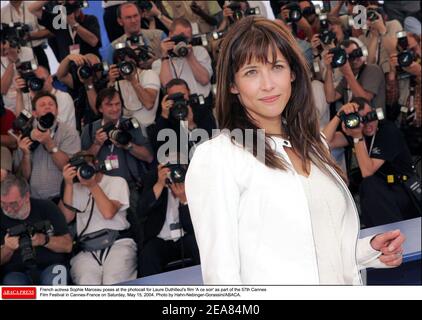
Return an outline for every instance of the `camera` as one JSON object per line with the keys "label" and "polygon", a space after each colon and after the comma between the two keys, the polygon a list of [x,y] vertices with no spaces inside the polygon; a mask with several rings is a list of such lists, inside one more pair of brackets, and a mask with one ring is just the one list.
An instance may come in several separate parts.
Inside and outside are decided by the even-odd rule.
{"label": "camera", "polygon": [[186,119],[188,114],[188,105],[192,106],[205,105],[205,98],[201,95],[193,94],[189,96],[189,100],[185,100],[183,93],[174,93],[176,94],[169,95],[167,99],[174,101],[174,103],[170,110],[170,114],[173,119],[178,121],[182,121]]}
{"label": "camera", "polygon": [[30,91],[29,90],[37,92],[37,91],[41,91],[44,85],[44,80],[37,77],[34,72],[37,68],[38,67],[36,63],[32,61],[25,61],[27,62],[22,62],[16,65],[16,68],[21,78],[25,80],[26,81],[26,85],[22,90],[23,93],[27,93]]}
{"label": "camera", "polygon": [[354,50],[349,54],[348,55],[348,60],[352,60],[357,59],[364,56],[368,56],[368,52],[366,48],[358,48]]}
{"label": "camera", "polygon": [[347,57],[348,57],[346,52],[342,47],[336,46],[338,47],[331,48],[329,51],[329,53],[333,54],[331,65],[333,68],[337,68],[343,66],[347,61]]}
{"label": "camera", "polygon": [[27,45],[27,40],[25,40],[26,37],[32,29],[29,25],[19,22],[14,22],[16,23],[11,22],[10,24],[6,24],[2,23],[1,26],[1,35],[2,41],[7,40],[9,43],[10,47],[15,48],[19,48]]}
{"label": "camera", "polygon": [[31,133],[33,129],[33,121],[34,119],[32,115],[29,111],[25,110],[23,110],[13,122],[12,125],[12,131],[15,133],[19,134],[24,138],[28,137],[32,142],[31,147],[30,145],[30,150],[33,151],[38,147],[39,143],[38,141],[33,141],[31,138]]}
{"label": "camera", "polygon": [[377,20],[378,18],[378,14],[376,13],[378,13],[382,14],[381,13],[379,10],[375,9],[368,9],[367,12],[367,17],[369,21],[373,22]]}
{"label": "camera", "polygon": [[[119,43],[115,45],[115,47],[114,60],[118,68],[121,75],[117,80],[123,80],[122,76],[128,76],[132,74],[136,69],[136,64],[139,60],[138,61],[139,58],[135,50],[127,46],[126,47],[126,43]],[[135,64],[134,62],[130,61],[126,61],[126,57],[135,60]]]}
{"label": "camera", "polygon": [[287,3],[283,8],[283,10],[288,9],[289,11],[289,13],[288,18],[286,22],[289,23],[294,23],[299,21],[302,17],[302,12],[300,6],[296,3]]}
{"label": "camera", "polygon": [[32,115],[29,111],[25,110],[23,110],[12,123],[12,127],[14,132],[22,135],[22,137],[30,137],[30,134],[33,128],[33,121],[34,119]]}
{"label": "camera", "polygon": [[231,9],[233,11],[233,15],[232,15],[234,20],[237,21],[241,19],[245,16],[254,15],[260,15],[260,10],[258,7],[254,8],[249,8],[244,11],[242,10],[241,5],[238,1],[231,1],[227,7]]}
{"label": "camera", "polygon": [[152,8],[152,3],[149,1],[147,1],[137,0],[136,3],[140,10],[145,11],[150,11]]}
{"label": "camera", "polygon": [[49,13],[51,14],[55,14],[59,13],[57,11],[55,12],[54,8],[57,6],[64,6],[67,15],[74,13],[76,10],[81,9],[88,8],[89,6],[88,1],[76,1],[73,3],[68,3],[68,1],[61,1],[62,3],[56,0],[53,0],[44,5],[44,10]]}
{"label": "camera", "polygon": [[357,112],[346,114],[342,111],[343,112],[340,112],[339,116],[341,120],[345,124],[346,128],[350,129],[354,129],[359,127],[361,123],[363,124],[378,120],[383,120],[384,118],[384,114],[382,108],[377,108],[377,109],[370,112],[366,115],[362,117],[358,112]]}
{"label": "camera", "polygon": [[69,65],[75,70],[77,70],[77,75],[78,73],[79,77],[85,80],[89,79],[92,76],[97,72],[101,72],[103,74],[109,71],[109,66],[107,62],[106,61],[99,63],[93,65],[85,64],[79,67],[72,60]]}
{"label": "camera", "polygon": [[168,164],[164,166],[170,169],[170,171],[166,180],[167,185],[168,184],[179,183],[183,183],[185,180],[187,169],[185,165],[177,164]]}
{"label": "camera", "polygon": [[[84,179],[87,180],[91,179],[95,174],[95,173],[100,172],[104,173],[118,168],[113,164],[112,160],[106,160],[98,162],[95,166],[87,162],[85,159],[88,156],[84,155],[76,155],[69,160],[69,164],[73,167],[75,167],[80,176]],[[78,183],[80,182],[77,176],[73,180],[74,183]]]}
{"label": "camera", "polygon": [[169,41],[171,41],[175,43],[175,45],[173,49],[169,51],[169,55],[173,57],[185,57],[188,55],[189,51],[188,47],[189,43],[188,39],[182,34],[171,37]]}
{"label": "camera", "polygon": [[24,223],[13,227],[8,229],[8,235],[15,237],[19,237],[19,246],[22,262],[27,266],[31,266],[36,264],[36,254],[33,248],[31,238],[37,233],[41,233],[51,235],[53,234],[53,228],[50,221],[44,220],[32,224]]}
{"label": "camera", "polygon": [[397,56],[398,62],[398,63],[401,68],[410,66],[415,59],[415,55],[414,55],[413,51],[409,50],[409,46],[407,38],[407,35],[405,31],[401,31],[396,33],[397,41],[397,51],[399,52]]}
{"label": "camera", "polygon": [[42,132],[45,132],[53,126],[56,118],[55,117],[53,113],[50,112],[38,118],[37,128]]}
{"label": "camera", "polygon": [[131,142],[133,138],[130,130],[136,129],[140,127],[139,121],[135,118],[130,118],[126,119],[122,119],[118,127],[116,127],[113,123],[109,122],[102,127],[103,131],[107,134],[108,138],[114,140],[119,144],[124,146]]}

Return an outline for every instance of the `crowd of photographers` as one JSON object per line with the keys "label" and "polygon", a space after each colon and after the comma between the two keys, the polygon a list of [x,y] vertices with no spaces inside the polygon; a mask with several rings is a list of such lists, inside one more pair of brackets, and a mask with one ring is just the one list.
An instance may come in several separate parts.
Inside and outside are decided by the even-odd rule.
{"label": "crowd of photographers", "polygon": [[[217,126],[213,105],[215,90],[215,66],[221,41],[226,31],[246,15],[259,15],[269,18],[290,29],[308,62],[315,101],[320,117],[320,126],[334,157],[349,176],[349,186],[359,202],[362,227],[370,227],[420,216],[420,186],[414,166],[421,154],[421,25],[420,2],[403,1],[323,1],[323,8],[309,1],[127,1],[103,1],[104,21],[110,45],[102,50],[100,27],[96,16],[83,13],[90,1],[11,1],[2,8],[1,19],[1,253],[0,277],[3,284],[56,284],[109,285],[201,263],[184,188],[184,179],[190,154],[201,141],[204,131],[210,137]],[[61,65],[52,74],[45,50],[48,44]],[[176,134],[176,142],[164,133],[170,131]]]}

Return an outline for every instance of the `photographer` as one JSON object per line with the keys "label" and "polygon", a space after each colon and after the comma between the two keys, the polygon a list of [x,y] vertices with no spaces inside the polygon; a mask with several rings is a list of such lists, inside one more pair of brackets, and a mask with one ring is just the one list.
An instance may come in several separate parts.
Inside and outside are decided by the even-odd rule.
{"label": "photographer", "polygon": [[36,119],[33,128],[28,135],[19,136],[18,143],[19,148],[15,154],[17,163],[19,163],[19,170],[30,183],[32,197],[39,199],[51,199],[57,203],[62,179],[61,171],[63,167],[68,161],[70,155],[80,151],[80,139],[76,130],[63,123],[57,122],[57,116],[58,110],[56,97],[50,93],[41,91],[32,98],[33,115]]}
{"label": "photographer", "polygon": [[0,49],[1,59],[1,86],[0,84],[1,93],[3,96],[5,108],[11,110],[16,116],[16,88],[13,80],[17,74],[16,68],[16,64],[22,61],[29,61],[33,59],[33,54],[31,49],[26,47],[22,47],[11,45],[9,40],[2,30],[1,33]]}
{"label": "photographer", "polygon": [[[420,37],[409,32],[405,37],[409,46],[404,51],[391,54],[390,59],[390,71],[387,78],[387,91],[386,96],[387,100],[387,104],[394,112],[394,117],[400,112],[398,120],[400,127],[404,134],[410,149],[413,155],[421,155],[422,139],[420,129],[422,124],[421,89],[421,54]],[[402,58],[409,55],[413,59]],[[406,62],[405,67],[402,63]]]}
{"label": "photographer", "polygon": [[[108,63],[102,63],[98,56],[91,54],[82,55],[78,54],[70,54],[61,62],[56,74],[59,80],[67,86],[75,104],[76,122],[77,128],[80,132],[83,126],[98,119],[99,115],[95,106],[97,96],[97,92],[107,87],[107,73]],[[82,76],[81,69],[85,69],[88,68],[91,74]]]}
{"label": "photographer", "polygon": [[[178,18],[173,21],[170,30],[170,38],[164,40],[161,44],[162,58],[154,62],[152,68],[158,72],[160,76],[161,84],[164,88],[171,79],[178,78],[185,80],[188,84],[191,92],[206,97],[206,104],[211,105],[212,96],[211,94],[211,78],[213,74],[211,63],[211,59],[206,49],[201,46],[193,46],[189,43],[192,38],[192,28],[190,22],[183,18]],[[179,46],[186,40],[186,49],[178,50]],[[184,40],[177,43],[173,41],[175,36]],[[183,55],[186,51],[186,56]]]}
{"label": "photographer", "polygon": [[[306,40],[310,42],[314,34],[319,32],[319,21],[316,21],[317,18],[314,18],[315,14],[314,10],[313,5],[310,1],[300,2],[299,3],[286,1],[280,1],[281,13],[280,15],[282,20],[286,23],[291,25],[294,35],[298,38],[302,40]],[[309,15],[303,13],[302,7],[309,7],[309,14],[312,10],[314,12]],[[312,25],[308,20],[312,21]]]}
{"label": "photographer", "polygon": [[[1,268],[3,279],[2,283],[6,285],[63,285],[67,284],[66,254],[72,251],[72,241],[64,217],[56,206],[49,201],[33,199],[30,195],[28,183],[23,178],[10,175],[1,183],[1,226],[0,230],[1,246]],[[12,235],[17,228],[21,230],[16,235]],[[42,227],[35,227],[41,223]],[[47,229],[48,224],[52,227]]]}
{"label": "photographer", "polygon": [[[58,61],[62,61],[68,54],[86,54],[91,53],[101,57],[98,50],[102,47],[101,40],[100,27],[96,16],[92,15],[87,15],[82,12],[80,5],[80,1],[72,0],[67,0],[63,1],[58,1],[56,3],[49,4],[50,1],[37,1],[29,6],[29,11],[35,15],[38,19],[39,24],[45,26],[55,37],[56,49],[55,54]],[[51,13],[51,5],[58,5],[63,4],[66,11],[66,28],[58,28],[54,26],[57,22],[57,13]]]}
{"label": "photographer", "polygon": [[[163,98],[161,105],[161,113],[156,116],[155,123],[149,130],[150,134],[150,138],[154,145],[154,150],[157,151],[163,142],[158,141],[157,138],[159,132],[164,129],[172,129],[179,137],[181,121],[187,121],[187,129],[190,135],[196,128],[203,129],[207,132],[209,138],[212,136],[212,130],[216,128],[216,122],[211,110],[205,105],[198,104],[192,105],[190,103],[190,91],[187,83],[181,79],[172,79],[166,86],[165,90],[166,94]],[[187,111],[185,118],[181,119],[180,116],[183,111],[179,109],[175,114],[173,108],[176,102],[168,98],[180,94],[182,102],[178,100],[176,104],[186,106]],[[181,145],[177,150],[181,151]]]}
{"label": "photographer", "polygon": [[[129,206],[129,191],[127,183],[123,178],[105,175],[100,171],[93,172],[91,178],[82,179],[83,172],[82,167],[76,167],[71,164],[75,158],[82,158],[85,165],[93,168],[96,162],[94,157],[85,152],[81,152],[72,157],[71,162],[63,167],[63,175],[65,184],[63,198],[59,205],[68,223],[76,219],[76,228],[77,232],[76,243],[76,254],[70,261],[73,282],[78,285],[110,285],[125,281],[136,279],[136,244],[129,236],[128,229],[130,225],[126,218],[126,211]],[[103,246],[103,241],[95,241],[95,236],[102,232],[112,235],[112,238],[101,238],[109,244]]]}
{"label": "photographer", "polygon": [[144,134],[146,128],[153,123],[158,105],[160,82],[158,75],[154,71],[141,68],[145,62],[141,60],[134,50],[128,46],[115,51],[114,64],[110,66],[109,77],[109,84],[114,86],[118,90],[122,100],[123,115],[129,117],[134,117],[141,123]]}
{"label": "photographer", "polygon": [[127,1],[113,1],[107,0],[109,1],[102,1],[102,6],[104,9],[103,19],[109,41],[112,42],[123,34],[124,32],[123,28],[117,23],[117,6],[118,6]]}
{"label": "photographer", "polygon": [[196,32],[193,34],[202,33],[200,34],[208,33],[214,30],[218,20],[214,17],[222,10],[215,1],[163,1],[163,4],[171,19],[177,19],[182,17],[186,19],[191,23],[193,28]]}
{"label": "photographer", "polygon": [[[144,239],[143,246],[139,253],[139,258],[138,271],[141,276],[147,276],[163,272],[165,267],[169,262],[180,259],[191,258],[194,264],[200,264],[199,255],[184,187],[184,175],[187,167],[175,164],[169,167],[161,164],[157,168],[152,170],[145,178],[145,186],[141,196],[141,209],[139,213],[145,220],[144,229]],[[172,170],[177,170],[181,174],[180,179],[175,181],[171,180]]]}
{"label": "photographer", "polygon": [[[386,121],[379,121],[377,117],[373,117],[373,110],[370,104],[363,98],[354,98],[352,102],[344,105],[337,114],[323,130],[327,141],[331,148],[353,146],[354,148],[360,171],[363,179],[359,190],[362,218],[365,228],[390,223],[418,216],[417,209],[414,205],[404,185],[403,175],[409,177],[413,175],[411,156],[403,136],[393,123]],[[345,116],[358,113],[361,119],[360,123],[355,128],[347,128],[344,121],[356,123],[356,121],[346,120]],[[336,130],[342,121],[342,132]]]}
{"label": "photographer", "polygon": [[[71,96],[66,92],[57,89],[53,87],[53,78],[47,69],[41,66],[33,71],[36,81],[36,85],[34,86],[28,85],[28,82],[19,75],[15,78],[15,84],[17,93],[16,106],[16,111],[18,115],[23,109],[30,111],[32,110],[31,100],[38,91],[45,91],[50,93],[56,97],[58,109],[58,113],[57,118],[59,122],[67,124],[71,128],[76,130],[75,107]],[[29,92],[24,94],[23,90],[24,88],[28,88]]]}
{"label": "photographer", "polygon": [[98,95],[97,100],[97,109],[103,118],[84,127],[81,135],[82,145],[82,149],[95,156],[99,161],[111,160],[118,164],[118,169],[112,171],[110,175],[123,177],[127,181],[131,191],[130,204],[130,208],[135,214],[137,210],[139,190],[145,165],[153,162],[153,155],[148,141],[144,136],[140,128],[134,128],[127,130],[132,140],[123,146],[113,139],[109,137],[108,133],[104,130],[106,126],[110,128],[110,123],[114,125],[113,129],[127,119],[122,117],[122,110],[121,101],[118,93],[113,87],[102,90]]}
{"label": "photographer", "polygon": [[358,38],[364,43],[368,49],[368,63],[377,65],[381,67],[384,74],[389,72],[390,67],[389,62],[389,56],[394,50],[396,39],[396,33],[402,30],[402,26],[398,20],[387,20],[387,16],[384,11],[382,6],[374,1],[371,2],[367,7],[367,19],[368,31],[366,31]]}
{"label": "photographer", "polygon": [[[331,51],[326,52],[323,57],[324,63],[327,70],[325,78],[324,88],[327,102],[331,103],[341,99],[343,104],[347,103],[354,97],[361,97],[371,102],[372,107],[385,109],[385,79],[380,67],[373,64],[367,64],[363,52],[365,47],[358,45],[358,39],[352,39],[343,41],[337,51],[336,55]],[[337,87],[334,87],[333,76],[333,59],[336,63],[339,61],[346,62],[338,67],[343,76],[343,78]]]}
{"label": "photographer", "polygon": [[153,61],[161,56],[160,43],[165,37],[164,31],[160,30],[141,29],[142,10],[134,3],[128,2],[120,5],[117,10],[118,24],[122,26],[124,30],[124,34],[112,42],[107,54],[107,60],[111,65],[113,62],[113,55],[116,44],[121,43],[126,43],[127,39],[133,37],[139,37],[140,41],[137,45],[146,45],[152,50],[152,57],[145,65],[145,69],[150,68]]}
{"label": "photographer", "polygon": [[21,23],[24,27],[27,26],[29,30],[25,34],[24,38],[22,40],[29,42],[28,47],[31,47],[39,65],[43,66],[50,71],[48,59],[44,49],[46,47],[47,43],[46,39],[52,35],[48,30],[38,24],[37,18],[28,10],[29,5],[25,1],[17,0],[13,0],[3,7],[1,11],[1,23],[7,24],[14,23],[12,24]]}

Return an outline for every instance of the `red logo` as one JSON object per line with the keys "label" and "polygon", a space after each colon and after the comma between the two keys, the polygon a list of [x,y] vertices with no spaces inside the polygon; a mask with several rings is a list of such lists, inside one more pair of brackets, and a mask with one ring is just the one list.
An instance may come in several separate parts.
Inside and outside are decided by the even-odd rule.
{"label": "red logo", "polygon": [[36,299],[36,287],[2,287],[2,298],[5,299]]}

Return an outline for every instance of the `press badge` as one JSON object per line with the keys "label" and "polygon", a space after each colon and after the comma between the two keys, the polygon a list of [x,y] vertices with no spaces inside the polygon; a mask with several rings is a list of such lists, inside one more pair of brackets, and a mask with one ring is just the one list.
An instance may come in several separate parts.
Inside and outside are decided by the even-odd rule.
{"label": "press badge", "polygon": [[119,168],[119,163],[118,156],[114,154],[110,154],[112,155],[107,156],[106,160],[109,160],[111,162],[112,168]]}
{"label": "press badge", "polygon": [[181,228],[182,228],[180,223],[172,223],[174,224],[170,224],[170,228],[171,238],[173,239],[177,239],[181,237],[182,236],[181,232]]}
{"label": "press badge", "polygon": [[70,44],[69,49],[70,54],[78,54],[79,56],[80,52],[80,45],[78,44],[73,44],[75,45],[71,45]]}
{"label": "press badge", "polygon": [[195,22],[191,22],[192,30],[192,34],[195,35],[199,34],[199,27],[197,23]]}

